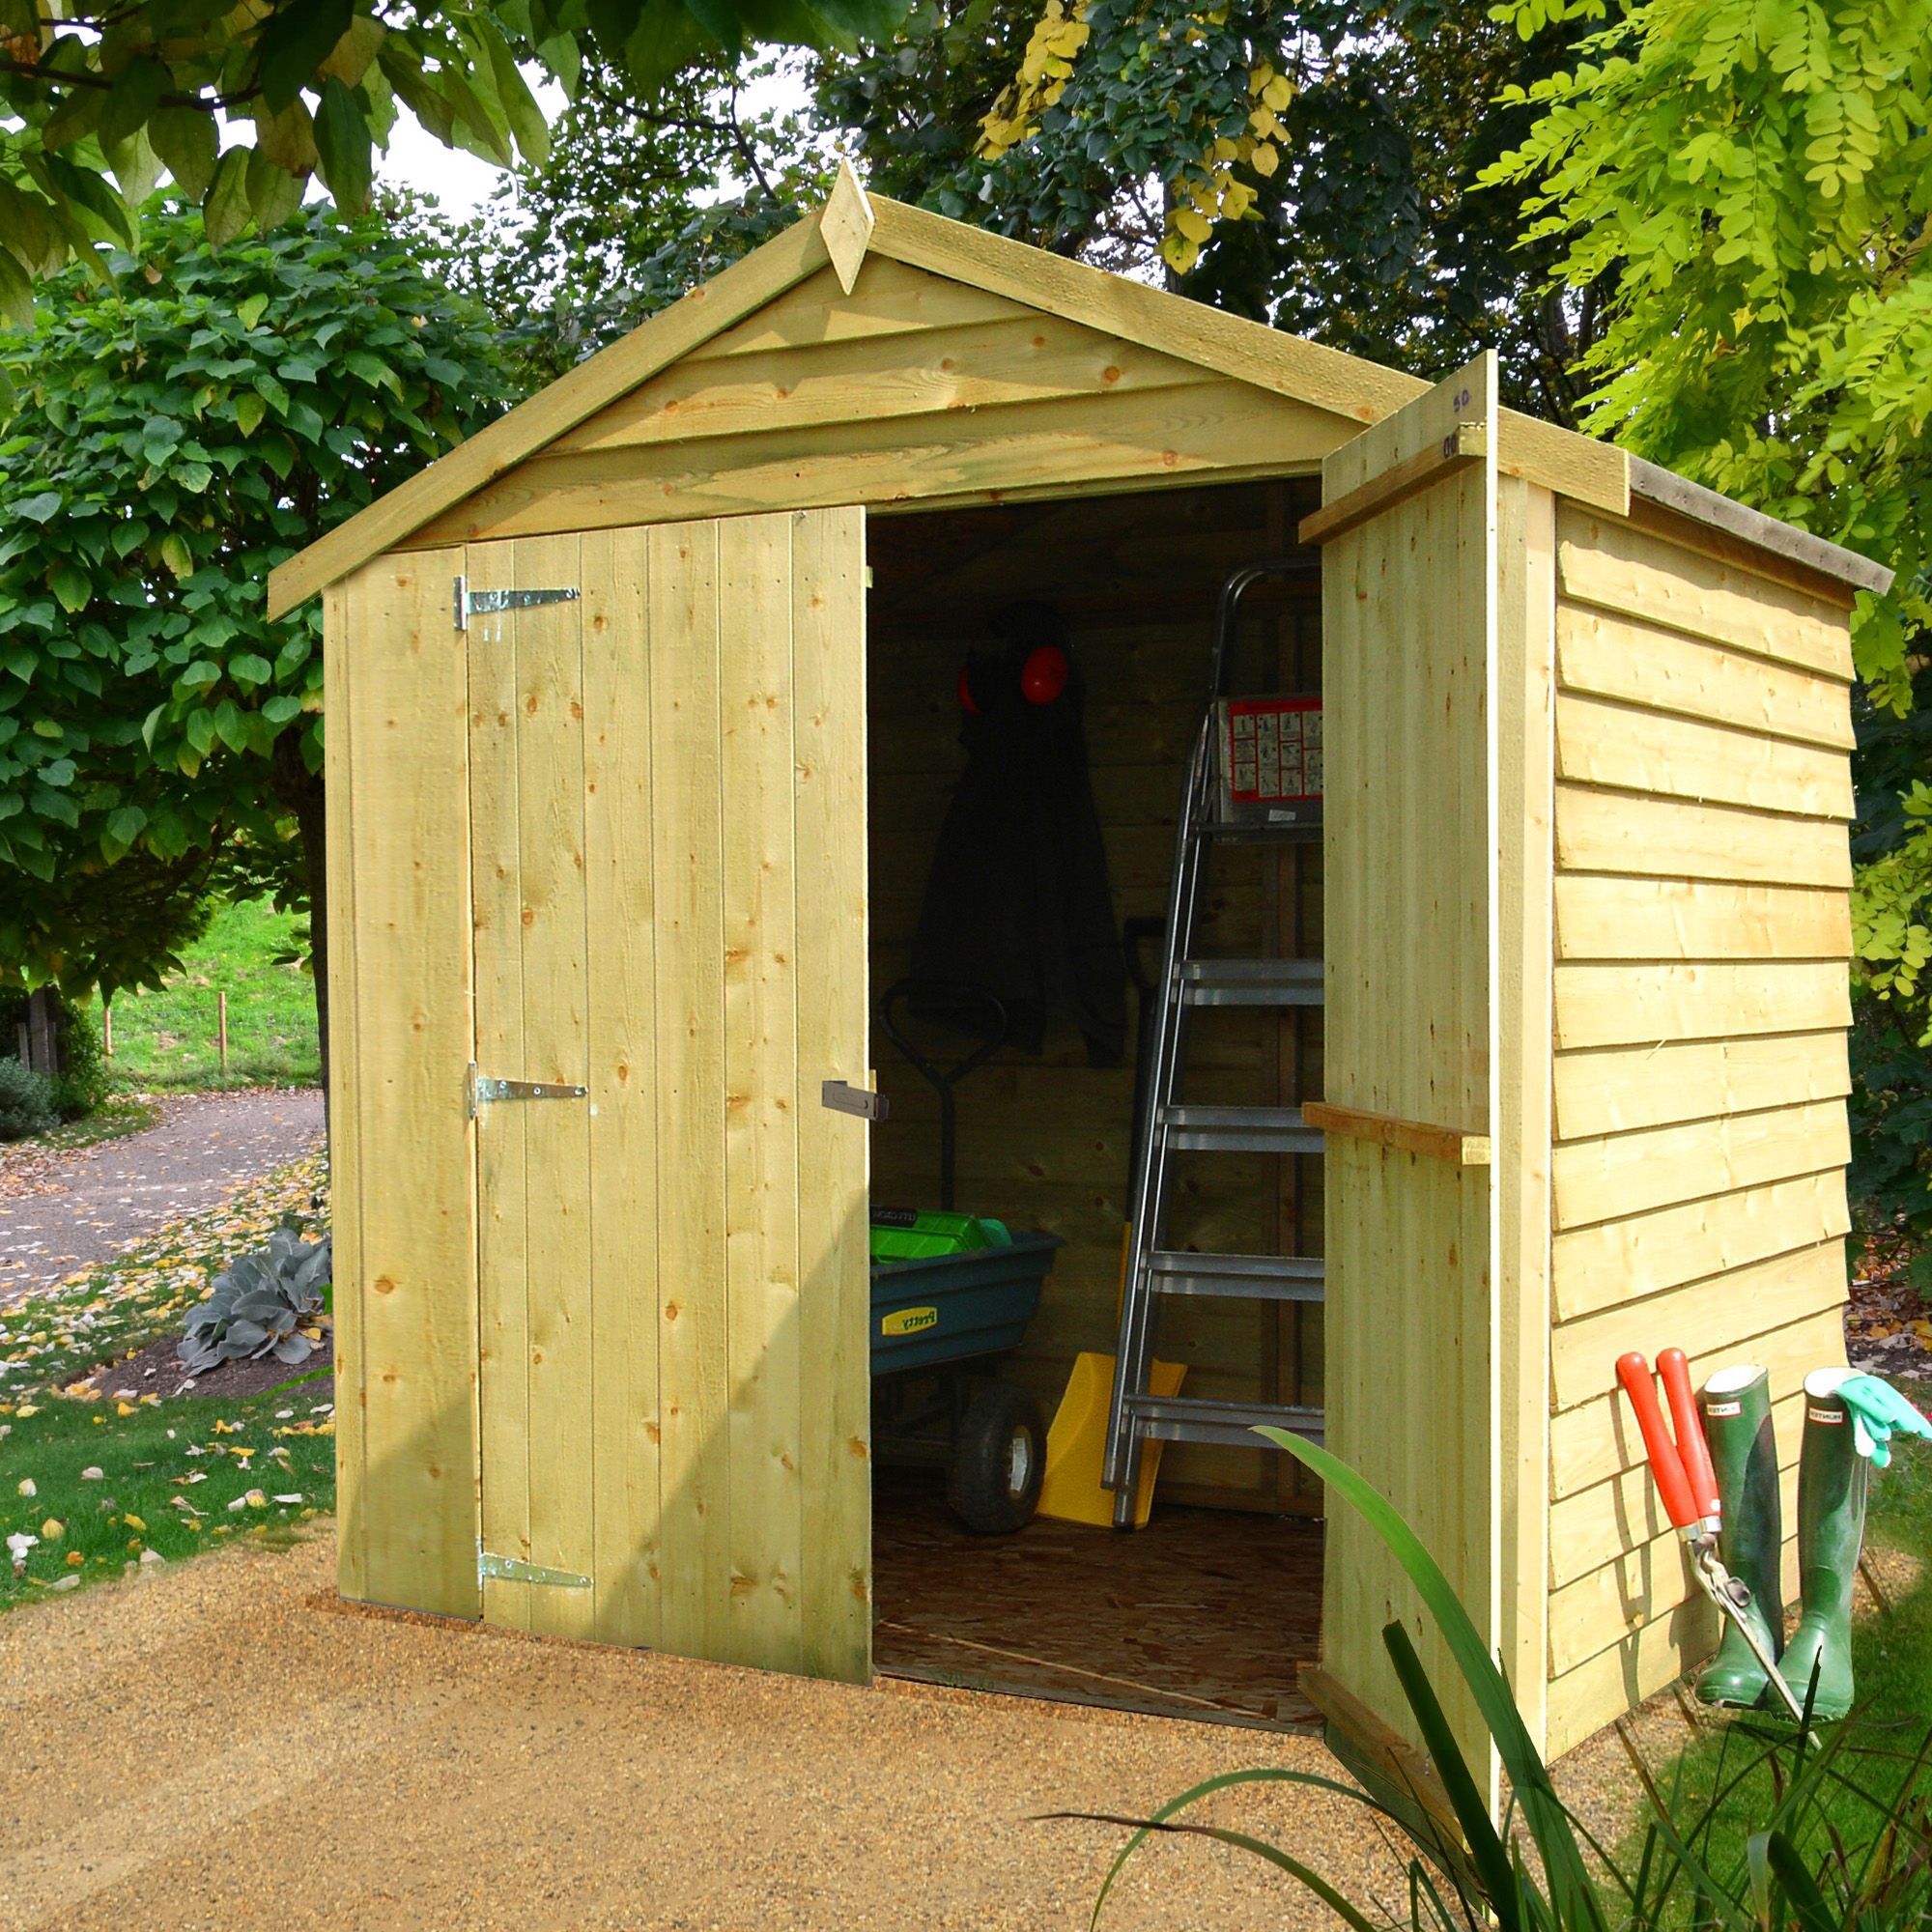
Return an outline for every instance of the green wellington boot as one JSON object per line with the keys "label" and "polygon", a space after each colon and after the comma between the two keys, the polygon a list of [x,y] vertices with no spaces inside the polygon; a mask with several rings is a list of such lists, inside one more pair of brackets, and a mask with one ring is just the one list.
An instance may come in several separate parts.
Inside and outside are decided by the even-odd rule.
{"label": "green wellington boot", "polygon": [[[1699,1408],[1718,1481],[1722,1512],[1718,1552],[1726,1569],[1749,1588],[1752,1603],[1747,1612],[1770,1656],[1776,1658],[1784,1623],[1780,1592],[1781,1507],[1768,1373],[1760,1366],[1745,1366],[1719,1372],[1699,1391]],[[1726,1618],[1719,1649],[1697,1684],[1697,1694],[1705,1703],[1752,1707],[1769,1688],[1766,1672],[1734,1624]]]}
{"label": "green wellington boot", "polygon": [[1851,1707],[1854,1691],[1850,1613],[1865,1516],[1867,1466],[1857,1451],[1850,1410],[1835,1391],[1848,1372],[1829,1369],[1807,1376],[1798,1506],[1802,1619],[1779,1662],[1780,1673],[1801,1706],[1811,1692],[1813,1671],[1818,1675],[1812,1712],[1819,1719],[1841,1719]]}

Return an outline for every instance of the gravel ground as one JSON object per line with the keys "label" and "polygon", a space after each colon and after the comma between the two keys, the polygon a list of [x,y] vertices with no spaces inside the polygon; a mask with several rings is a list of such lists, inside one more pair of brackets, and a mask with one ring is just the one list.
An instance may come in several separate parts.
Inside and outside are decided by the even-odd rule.
{"label": "gravel ground", "polygon": [[56,1157],[12,1156],[0,1169],[0,1308],[115,1254],[169,1220],[216,1204],[237,1186],[309,1151],[324,1135],[324,1109],[320,1090],[261,1090],[169,1096],[163,1100],[161,1120],[139,1133]]}
{"label": "gravel ground", "polygon": [[[1083,1927],[1119,1833],[1098,1825],[1034,1821],[1050,1809],[1142,1809],[1209,1775],[1264,1762],[1334,1773],[1314,1740],[888,1683],[863,1690],[618,1650],[546,1642],[424,1618],[353,1611],[332,1598],[333,1537],[322,1534],[287,1551],[241,1548],[0,1619],[0,1926],[144,1927],[554,1927],[798,1932]],[[1124,1932],[1271,1932],[1333,1922],[1317,1903],[1254,1860],[1202,1840],[1151,1846],[1118,1892],[1104,1923]],[[1273,1835],[1354,1893],[1402,1904],[1399,1868],[1344,1801],[1306,1793],[1221,1798],[1209,1815]]]}

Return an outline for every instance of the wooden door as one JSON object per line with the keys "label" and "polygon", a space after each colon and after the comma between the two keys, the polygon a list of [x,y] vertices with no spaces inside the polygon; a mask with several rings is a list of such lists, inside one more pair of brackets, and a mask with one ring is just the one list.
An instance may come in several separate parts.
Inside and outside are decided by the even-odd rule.
{"label": "wooden door", "polygon": [[[1323,670],[1326,780],[1324,850],[1327,981],[1325,1103],[1354,1122],[1330,1120],[1325,1158],[1329,1446],[1384,1491],[1432,1550],[1492,1646],[1497,1633],[1498,1452],[1493,1323],[1494,1264],[1488,1145],[1495,1051],[1491,980],[1495,929],[1492,692],[1498,639],[1494,357],[1486,355],[1328,457],[1323,471]],[[1391,1724],[1416,1735],[1382,1647],[1382,1627],[1396,1617],[1406,1624],[1480,1776],[1490,1754],[1462,1681],[1412,1589],[1375,1537],[1349,1509],[1328,1512],[1323,1616],[1325,1666]]]}
{"label": "wooden door", "polygon": [[484,1618],[521,1628],[864,1681],[870,1668],[866,1123],[820,1105],[822,1081],[867,1082],[863,512],[839,508],[473,545],[464,554],[469,592],[578,590],[578,597],[472,615],[468,626],[476,1067],[482,1077],[584,1090],[582,1096],[485,1098],[476,1111],[480,1475]]}

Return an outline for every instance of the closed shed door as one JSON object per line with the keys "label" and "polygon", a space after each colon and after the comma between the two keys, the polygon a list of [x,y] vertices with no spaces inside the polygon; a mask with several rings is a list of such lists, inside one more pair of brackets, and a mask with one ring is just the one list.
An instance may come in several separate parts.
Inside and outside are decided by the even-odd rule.
{"label": "closed shed door", "polygon": [[865,1083],[867,1039],[863,512],[841,508],[475,545],[464,554],[469,592],[578,590],[469,619],[469,793],[476,1063],[481,1077],[585,1093],[482,1096],[476,1127],[481,1521],[484,1619],[536,1631],[862,1680],[870,1672],[866,1123],[819,1104],[825,1079]]}

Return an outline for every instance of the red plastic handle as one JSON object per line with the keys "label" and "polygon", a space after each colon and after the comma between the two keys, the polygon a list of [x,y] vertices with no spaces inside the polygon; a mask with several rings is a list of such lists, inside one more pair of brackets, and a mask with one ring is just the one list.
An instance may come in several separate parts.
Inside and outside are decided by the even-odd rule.
{"label": "red plastic handle", "polygon": [[1710,1522],[1719,1519],[1721,1505],[1713,1463],[1692,1391],[1687,1359],[1683,1350],[1674,1348],[1661,1351],[1657,1364],[1671,1415],[1679,1457],[1699,1516]]}
{"label": "red plastic handle", "polygon": [[1642,1354],[1634,1350],[1617,1359],[1616,1373],[1635,1413],[1661,1497],[1673,1525],[1681,1530],[1695,1528],[1700,1518],[1677,1448],[1666,1428],[1648,1363]]}

